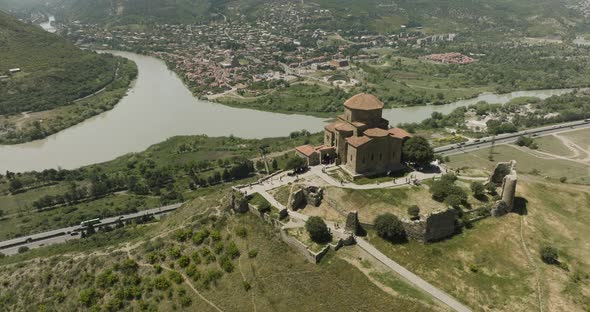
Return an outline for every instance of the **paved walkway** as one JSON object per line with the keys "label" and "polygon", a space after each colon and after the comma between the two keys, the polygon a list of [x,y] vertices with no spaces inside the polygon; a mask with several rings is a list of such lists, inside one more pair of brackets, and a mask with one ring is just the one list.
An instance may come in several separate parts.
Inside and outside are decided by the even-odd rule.
{"label": "paved walkway", "polygon": [[239,188],[242,191],[249,193],[258,193],[262,191],[266,191],[295,182],[298,180],[316,176],[320,178],[329,185],[341,188],[362,190],[391,188],[400,187],[411,185],[411,181],[416,180],[421,181],[440,178],[445,172],[444,168],[441,173],[432,173],[412,172],[408,177],[394,178],[392,177],[390,181],[378,183],[360,185],[353,182],[343,181],[338,181],[327,173],[340,169],[336,166],[327,166],[320,165],[311,167],[306,173],[295,176],[288,176],[286,172],[282,173],[262,182]]}
{"label": "paved walkway", "polygon": [[469,308],[441,290],[435,287],[397,263],[382,253],[369,243],[362,238],[356,236],[357,245],[364,250],[376,258],[381,262],[404,278],[406,279],[416,286],[434,297],[456,311],[463,312],[471,312]]}
{"label": "paved walkway", "polygon": [[327,173],[338,170],[340,168],[333,166],[329,167],[324,171],[322,170],[323,166],[316,166],[311,168],[310,171],[330,185],[342,188],[363,190],[374,189],[378,189],[400,187],[411,185],[411,181],[415,180],[422,181],[441,177],[444,173],[444,169],[439,173],[431,173],[413,172],[406,177],[392,178],[390,181],[378,183],[360,185],[353,182],[344,181],[342,182],[337,180]]}

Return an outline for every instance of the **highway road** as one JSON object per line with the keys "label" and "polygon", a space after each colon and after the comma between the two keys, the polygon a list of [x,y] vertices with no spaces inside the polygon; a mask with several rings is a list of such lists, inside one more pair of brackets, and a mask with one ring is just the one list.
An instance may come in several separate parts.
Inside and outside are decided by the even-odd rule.
{"label": "highway road", "polygon": [[487,137],[476,140],[471,140],[465,143],[448,145],[440,147],[434,149],[435,153],[440,155],[447,156],[473,151],[481,148],[490,147],[492,143],[496,145],[514,142],[521,136],[541,137],[563,132],[588,128],[590,128],[590,121],[577,121],[537,128],[521,131],[516,133],[504,134],[493,137]]}
{"label": "highway road", "polygon": [[[31,249],[65,242],[74,239],[80,239],[80,234],[79,233],[83,228],[79,225],[68,227],[17,238],[0,242],[0,253],[7,255],[13,255],[18,253],[18,248],[25,246]],[[93,226],[97,227],[104,225],[110,225],[118,222],[119,220],[124,221],[135,219],[147,215],[159,215],[169,213],[181,207],[184,203],[176,204],[160,207],[129,214],[102,219],[100,223]]]}

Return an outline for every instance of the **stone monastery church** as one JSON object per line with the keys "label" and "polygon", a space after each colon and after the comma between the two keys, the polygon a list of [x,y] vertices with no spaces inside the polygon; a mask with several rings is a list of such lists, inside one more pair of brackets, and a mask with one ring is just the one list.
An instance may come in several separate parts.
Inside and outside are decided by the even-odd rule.
{"label": "stone monastery church", "polygon": [[344,103],[345,110],[344,114],[339,116],[335,122],[325,127],[324,144],[316,147],[309,145],[300,146],[296,148],[296,153],[307,160],[310,166],[322,163],[330,163],[335,162],[339,164],[353,176],[366,175],[374,175],[402,169],[401,159],[403,141],[412,136],[404,130],[399,128],[389,128],[389,122],[381,117],[384,105],[378,98],[369,94],[362,93],[354,96]]}

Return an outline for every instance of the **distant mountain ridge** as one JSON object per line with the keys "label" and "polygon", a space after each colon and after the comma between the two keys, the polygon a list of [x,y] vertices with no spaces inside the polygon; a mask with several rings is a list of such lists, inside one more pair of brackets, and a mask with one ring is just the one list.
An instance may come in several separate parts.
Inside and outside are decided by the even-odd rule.
{"label": "distant mountain ridge", "polygon": [[[292,4],[312,10],[325,9],[332,11],[332,17],[313,21],[304,26],[309,28],[365,30],[384,33],[399,31],[401,24],[420,25],[438,31],[472,31],[476,29],[492,29],[498,32],[506,32],[515,29],[528,32],[534,35],[550,35],[554,33],[564,33],[570,29],[586,23],[583,14],[574,8],[577,0],[515,0],[511,1],[501,0],[320,0],[311,1],[290,0],[48,0],[47,4],[58,12],[58,19],[66,20],[120,25],[160,23],[185,24],[204,22],[209,19],[219,19],[221,14],[229,18],[244,16],[251,20],[268,13],[262,10],[273,4]],[[3,1],[13,2],[17,0],[0,0],[0,9]],[[31,2],[39,0],[25,0]]]}
{"label": "distant mountain ridge", "polygon": [[211,14],[223,12],[224,8],[233,3],[244,2],[247,1],[223,0],[94,0],[90,1],[84,0],[64,0],[59,4],[66,9],[61,12],[64,19],[71,20],[81,20],[91,22],[107,22],[131,24],[134,23],[159,22],[180,23],[190,23],[208,18]]}

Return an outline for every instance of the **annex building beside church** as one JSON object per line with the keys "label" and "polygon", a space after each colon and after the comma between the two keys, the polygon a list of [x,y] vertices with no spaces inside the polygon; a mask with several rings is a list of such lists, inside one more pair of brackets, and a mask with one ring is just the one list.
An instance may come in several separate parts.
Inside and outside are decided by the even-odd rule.
{"label": "annex building beside church", "polygon": [[354,176],[363,175],[375,175],[387,172],[399,170],[403,168],[401,161],[403,141],[412,136],[404,130],[399,128],[389,128],[389,122],[381,117],[384,105],[378,98],[369,94],[362,93],[354,96],[344,103],[345,110],[343,115],[338,116],[337,120],[325,127],[324,144],[316,147],[309,145],[300,146],[296,148],[296,153],[307,160],[309,165],[316,165],[322,163],[330,163],[335,162],[341,165]]}

